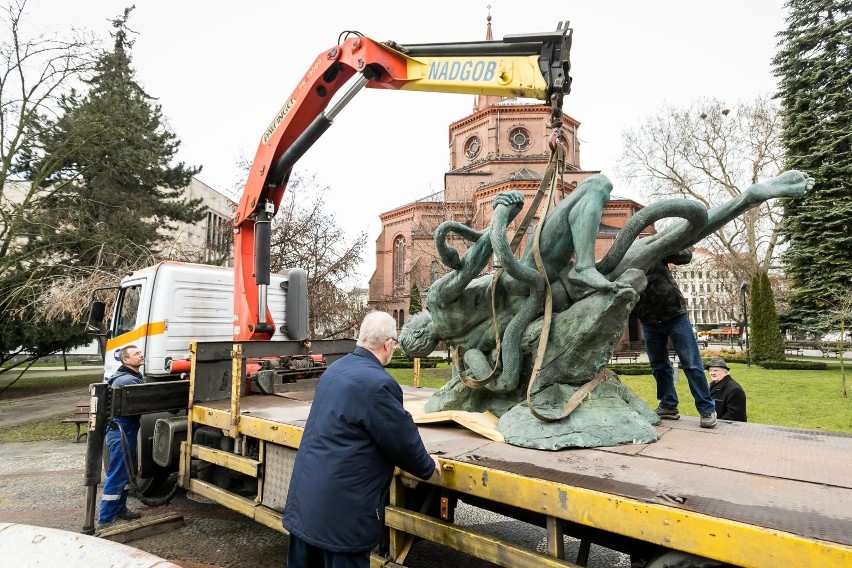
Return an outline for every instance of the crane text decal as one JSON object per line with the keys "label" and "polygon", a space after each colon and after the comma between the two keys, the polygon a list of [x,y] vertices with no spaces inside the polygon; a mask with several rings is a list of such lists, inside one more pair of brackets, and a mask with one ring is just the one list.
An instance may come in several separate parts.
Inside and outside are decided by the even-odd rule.
{"label": "crane text decal", "polygon": [[263,143],[266,144],[269,140],[286,115],[297,101],[291,97],[282,107],[273,120],[263,135]]}
{"label": "crane text decal", "polygon": [[436,61],[431,63],[427,79],[434,80],[460,80],[465,81],[488,82],[493,80],[495,75],[497,65],[497,61],[470,60],[465,61],[442,62]]}

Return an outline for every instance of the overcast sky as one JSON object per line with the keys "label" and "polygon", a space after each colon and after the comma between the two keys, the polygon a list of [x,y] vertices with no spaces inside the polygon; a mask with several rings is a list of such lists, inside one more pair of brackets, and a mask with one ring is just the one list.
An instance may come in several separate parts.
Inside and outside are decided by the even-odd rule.
{"label": "overcast sky", "polygon": [[[376,40],[413,43],[483,40],[489,2],[494,36],[554,30],[559,20],[570,20],[574,33],[572,64],[573,90],[564,103],[565,112],[579,121],[583,169],[602,171],[614,179],[615,194],[640,200],[636,191],[620,182],[614,170],[621,153],[621,131],[636,125],[666,104],[686,105],[701,97],[716,97],[731,103],[774,92],[776,85],[770,64],[785,15],[782,0],[681,0],[572,2],[544,0],[530,2],[497,0],[467,1],[277,2],[215,2],[196,0],[136,0],[129,27],[138,33],[132,55],[137,77],[150,95],[158,98],[171,129],[182,141],[179,159],[204,168],[197,178],[227,194],[239,176],[236,163],[241,157],[252,159],[265,128],[318,54],[335,45],[341,30],[356,30]],[[465,95],[365,90],[337,118],[333,126],[296,166],[331,188],[330,204],[340,224],[351,234],[366,230],[369,248],[360,283],[365,284],[375,266],[374,243],[381,229],[378,214],[441,189],[449,161],[447,126],[471,112],[474,97]],[[62,31],[72,26],[87,28],[107,38],[109,21],[133,1],[98,0],[29,0],[27,24],[37,31]]]}

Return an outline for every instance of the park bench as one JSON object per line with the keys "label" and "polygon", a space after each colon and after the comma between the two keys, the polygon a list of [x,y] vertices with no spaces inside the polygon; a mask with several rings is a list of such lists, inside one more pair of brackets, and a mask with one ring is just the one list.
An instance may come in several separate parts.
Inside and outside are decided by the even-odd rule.
{"label": "park bench", "polygon": [[88,399],[77,403],[73,416],[61,419],[59,423],[68,423],[75,424],[76,428],[75,442],[79,443],[83,437],[87,436],[88,428],[87,428],[81,432],[81,427],[84,425],[88,425],[89,421],[90,403]]}
{"label": "park bench", "polygon": [[[831,356],[835,357],[839,357],[839,353],[841,345],[840,342],[821,342],[818,346],[818,348],[821,352],[823,357],[827,357]],[[845,350],[849,349],[848,341],[844,346]]]}
{"label": "park bench", "polygon": [[785,342],[784,348],[786,354],[790,355],[803,356],[803,351],[802,346],[795,344],[791,342]]}
{"label": "park bench", "polygon": [[614,352],[609,360],[617,362],[620,359],[625,359],[632,363],[637,362],[640,353],[636,351],[623,351],[619,352]]}
{"label": "park bench", "polygon": [[820,349],[818,342],[802,340],[786,340],[784,343],[785,353],[800,356],[804,354],[804,350],[816,350]]}

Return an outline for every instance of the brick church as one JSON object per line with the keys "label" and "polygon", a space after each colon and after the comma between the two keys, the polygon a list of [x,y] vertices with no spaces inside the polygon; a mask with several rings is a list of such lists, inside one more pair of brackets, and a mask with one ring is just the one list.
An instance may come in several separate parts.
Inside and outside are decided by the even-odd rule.
{"label": "brick church", "polygon": [[[526,205],[509,227],[509,240],[513,236],[539,188],[550,158],[548,145],[550,113],[550,105],[492,96],[477,96],[471,114],[449,125],[449,168],[444,176],[444,190],[400,206],[381,214],[382,230],[376,241],[376,268],[369,282],[369,306],[393,314],[400,328],[408,320],[412,289],[419,291],[422,306],[427,309],[426,296],[430,285],[449,270],[440,262],[433,240],[434,229],[444,220],[455,220],[478,230],[488,226],[491,216],[493,199],[501,192],[513,190],[524,193]],[[568,196],[579,183],[600,170],[583,170],[580,164],[579,122],[565,113],[562,127],[567,139],[566,168],[557,187],[556,203]],[[614,195],[604,209],[596,244],[596,256],[599,260],[610,248],[616,235],[626,222],[643,205]],[[539,218],[535,217],[521,242],[520,254],[533,233]],[[459,238],[451,244],[461,252],[466,248]],[[489,15],[485,39],[493,40]],[[625,340],[632,339],[635,331],[626,334]]]}

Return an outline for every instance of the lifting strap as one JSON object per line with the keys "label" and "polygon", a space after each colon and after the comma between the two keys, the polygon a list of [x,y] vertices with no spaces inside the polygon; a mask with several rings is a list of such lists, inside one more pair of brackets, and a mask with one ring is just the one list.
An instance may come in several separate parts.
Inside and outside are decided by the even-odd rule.
{"label": "lifting strap", "polygon": [[[537,192],[523,220],[514,235],[510,245],[511,251],[515,252],[534,217],[549,186],[548,199],[540,221],[537,225],[532,245],[536,267],[545,281],[545,303],[542,327],[533,368],[527,388],[526,398],[528,407],[533,415],[541,421],[552,422],[566,418],[577,408],[588,395],[608,377],[612,375],[611,371],[604,369],[597,373],[593,379],[579,388],[566,403],[561,412],[554,416],[536,410],[532,394],[544,361],[552,320],[552,291],[547,273],[541,257],[540,246],[541,232],[547,215],[554,205],[557,182],[555,173],[564,174],[565,148],[563,144],[557,143],[552,151],[550,162]],[[496,296],[497,282],[503,271],[502,267],[496,271],[492,280],[491,293],[492,322],[495,335],[495,366],[489,375],[481,379],[476,379],[465,375],[460,371],[458,346],[453,346],[452,355],[453,370],[463,384],[474,389],[483,388],[497,377],[501,369],[501,341],[496,306]]]}
{"label": "lifting strap", "polygon": [[[459,348],[456,344],[452,348],[451,363],[453,367],[453,372],[465,386],[474,389],[483,388],[497,377],[502,368],[501,356],[502,348],[496,306],[496,297],[497,283],[503,272],[502,267],[494,273],[491,285],[491,299],[492,321],[495,338],[495,365],[489,375],[481,379],[470,377],[461,372],[461,366],[459,362]],[[535,215],[549,185],[552,197],[556,179],[555,175],[557,171],[564,172],[565,149],[563,144],[558,143],[551,153],[551,157],[539,187],[523,220],[515,233],[511,242],[510,247],[513,253],[517,250],[521,240]],[[542,214],[542,221],[537,225],[536,243],[544,216]]]}

